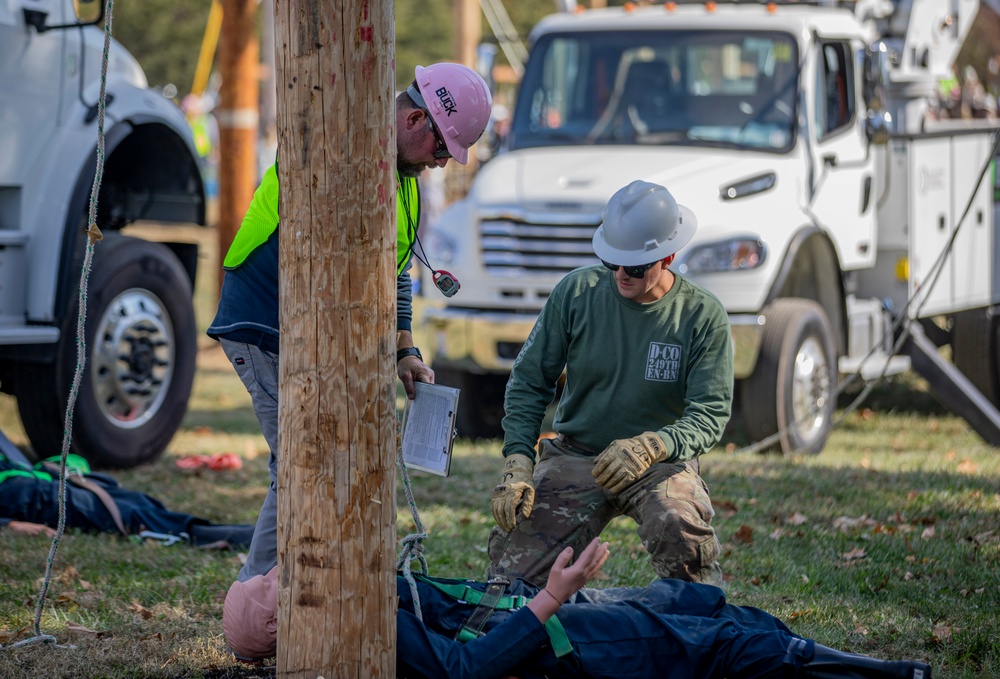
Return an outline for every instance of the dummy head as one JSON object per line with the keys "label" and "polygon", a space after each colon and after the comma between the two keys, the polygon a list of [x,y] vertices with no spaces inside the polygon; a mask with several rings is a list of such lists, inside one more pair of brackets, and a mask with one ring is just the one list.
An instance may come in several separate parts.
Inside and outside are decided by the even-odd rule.
{"label": "dummy head", "polygon": [[229,646],[237,656],[243,659],[269,658],[275,655],[277,631],[277,566],[264,575],[257,575],[244,582],[237,581],[232,584],[226,596],[223,611],[223,631]]}

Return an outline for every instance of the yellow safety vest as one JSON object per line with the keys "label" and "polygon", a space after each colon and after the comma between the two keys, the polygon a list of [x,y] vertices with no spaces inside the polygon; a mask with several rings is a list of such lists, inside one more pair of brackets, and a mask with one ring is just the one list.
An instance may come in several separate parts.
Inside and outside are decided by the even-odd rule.
{"label": "yellow safety vest", "polygon": [[[224,267],[228,269],[236,268],[244,262],[251,252],[267,241],[278,225],[278,205],[279,187],[275,163],[265,173],[261,183],[255,191],[252,201],[224,261]],[[397,172],[397,276],[401,274],[412,254],[420,213],[420,196],[416,178],[400,177]]]}

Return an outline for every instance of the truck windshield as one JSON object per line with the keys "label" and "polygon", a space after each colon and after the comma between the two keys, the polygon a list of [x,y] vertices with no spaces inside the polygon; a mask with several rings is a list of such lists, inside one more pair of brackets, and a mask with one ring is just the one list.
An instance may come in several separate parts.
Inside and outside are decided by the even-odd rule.
{"label": "truck windshield", "polygon": [[509,148],[587,144],[723,146],[783,153],[792,148],[795,130],[798,62],[796,45],[790,35],[775,33],[700,31],[658,31],[577,32],[545,35],[535,44],[520,87]]}

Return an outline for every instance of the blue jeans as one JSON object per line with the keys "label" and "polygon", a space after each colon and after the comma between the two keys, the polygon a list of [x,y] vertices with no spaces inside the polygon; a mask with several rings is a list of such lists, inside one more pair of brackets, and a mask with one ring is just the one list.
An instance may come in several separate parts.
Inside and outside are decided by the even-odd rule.
{"label": "blue jeans", "polygon": [[255,345],[220,338],[221,345],[251,397],[254,411],[270,451],[268,466],[270,479],[270,484],[257,520],[246,563],[242,566],[237,579],[243,582],[256,575],[264,575],[277,564],[277,522],[278,408],[278,354],[263,350]]}

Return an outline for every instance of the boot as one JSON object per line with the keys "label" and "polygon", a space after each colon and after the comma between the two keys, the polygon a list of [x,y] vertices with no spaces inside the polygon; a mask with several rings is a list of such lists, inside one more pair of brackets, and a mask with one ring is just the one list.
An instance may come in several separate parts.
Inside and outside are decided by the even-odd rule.
{"label": "boot", "polygon": [[885,661],[865,656],[840,651],[816,644],[812,659],[801,666],[799,676],[803,679],[931,679],[931,666],[917,661]]}

